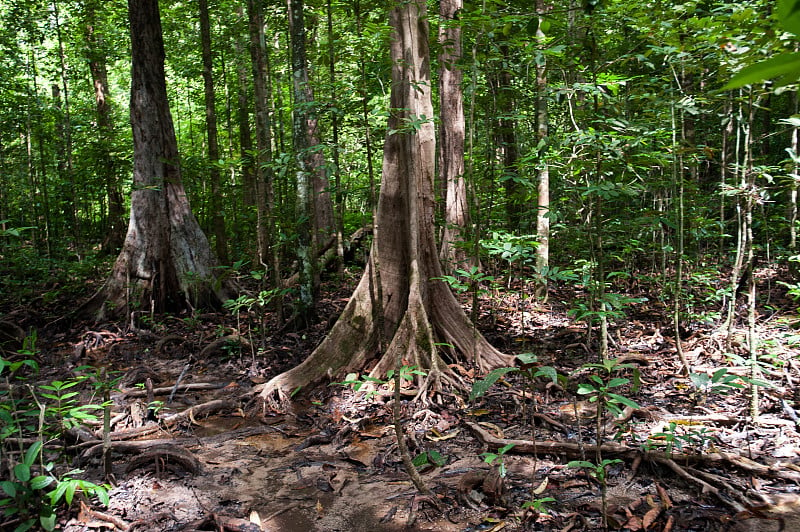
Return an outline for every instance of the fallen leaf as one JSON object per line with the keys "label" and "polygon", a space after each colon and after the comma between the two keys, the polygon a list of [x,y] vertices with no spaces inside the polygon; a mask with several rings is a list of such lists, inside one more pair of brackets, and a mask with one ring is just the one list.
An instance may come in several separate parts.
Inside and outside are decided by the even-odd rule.
{"label": "fallen leaf", "polygon": [[539,495],[544,492],[547,487],[549,479],[547,477],[531,492],[535,495]]}

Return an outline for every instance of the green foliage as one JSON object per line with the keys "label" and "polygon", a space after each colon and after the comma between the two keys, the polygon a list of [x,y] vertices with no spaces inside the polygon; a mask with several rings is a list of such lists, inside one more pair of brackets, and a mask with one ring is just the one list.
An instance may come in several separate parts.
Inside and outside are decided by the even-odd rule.
{"label": "green foliage", "polygon": [[689,375],[689,378],[692,384],[701,395],[705,397],[709,394],[714,394],[725,395],[738,390],[744,389],[746,385],[766,387],[771,387],[770,383],[758,379],[754,379],[747,376],[734,374],[730,373],[728,368],[723,367],[717,369],[710,375],[705,372],[696,372]]}
{"label": "green foliage", "polygon": [[503,367],[492,370],[482,379],[476,380],[473,384],[468,400],[471,402],[485,395],[490,388],[500,379],[508,373],[516,372],[520,372],[532,383],[536,378],[543,377],[552,380],[554,383],[559,381],[559,376],[554,368],[550,366],[540,366],[536,365],[537,358],[534,354],[528,353],[517,355],[517,359],[520,361],[521,367]]}
{"label": "green foliage", "polygon": [[[610,391],[627,385],[632,381],[625,377],[612,377],[613,373],[621,370],[632,369],[635,375],[634,383],[639,382],[638,368],[631,364],[619,363],[618,359],[609,359],[599,363],[583,364],[582,369],[599,370],[600,374],[592,374],[588,375],[589,382],[579,384],[577,393],[581,395],[589,395],[589,401],[598,403],[598,417],[601,417],[603,409],[607,409],[617,416],[621,414],[624,407],[640,408],[636,402],[620,394]],[[639,386],[634,384],[634,393]]]}
{"label": "green foliage", "polygon": [[479,285],[483,283],[491,283],[495,281],[494,277],[481,272],[478,267],[472,266],[469,270],[459,269],[455,269],[455,275],[444,275],[440,277],[434,278],[434,280],[441,280],[448,284],[452,290],[461,293],[471,290],[476,290]]}
{"label": "green foliage", "polygon": [[433,450],[429,450],[418,454],[412,461],[413,465],[419,469],[426,466],[443,467],[447,462],[446,458],[437,451]]}
{"label": "green foliage", "polygon": [[[796,82],[800,79],[800,53],[794,52],[785,52],[745,67],[739,72],[724,86],[722,90],[729,90],[774,79],[778,87],[789,85]],[[795,0],[778,0],[775,12],[778,20],[778,25],[793,35],[795,40],[800,37],[800,4]]]}
{"label": "green foliage", "polygon": [[567,463],[567,467],[584,469],[590,476],[598,481],[602,487],[606,487],[607,479],[608,467],[623,462],[619,459],[604,459],[597,464],[591,461],[579,460],[571,461]]}
{"label": "green foliage", "polygon": [[[389,369],[385,380],[367,375],[360,375],[357,373],[351,373],[347,375],[344,381],[331,383],[331,385],[350,387],[356,392],[362,391],[362,388],[368,388],[366,391],[366,398],[370,399],[379,393],[378,387],[392,382],[395,376],[395,369]],[[399,379],[411,382],[416,376],[426,376],[425,372],[421,370],[415,365],[403,365],[399,370]]]}
{"label": "green foliage", "polygon": [[650,449],[654,449],[659,447],[660,442],[663,442],[665,454],[669,455],[675,450],[682,451],[687,447],[693,448],[695,452],[702,453],[708,444],[714,438],[707,427],[695,428],[680,427],[682,426],[674,421],[670,421],[666,427],[660,432],[652,434],[648,437],[648,441],[644,448]]}
{"label": "green foliage", "polygon": [[[0,443],[4,448],[9,445],[6,440],[12,437],[23,439],[32,437],[36,440],[26,448],[19,459],[10,463],[10,479],[0,482],[0,488],[7,497],[0,499],[3,516],[20,522],[14,530],[22,532],[37,527],[49,531],[56,529],[56,511],[63,506],[70,507],[77,493],[87,497],[96,497],[101,504],[109,505],[108,485],[101,485],[76,477],[82,470],[75,469],[60,473],[56,464],[65,458],[60,452],[55,452],[56,460],[45,461],[45,438],[59,438],[64,430],[98,418],[91,411],[104,408],[100,405],[82,404],[79,400],[78,388],[88,380],[90,375],[81,375],[67,380],[54,380],[47,384],[10,387],[0,393],[0,420],[2,424]],[[0,357],[0,374],[9,384],[12,379],[23,383],[31,376],[25,372],[37,372],[36,353],[36,335],[33,331],[25,340],[23,348],[18,353],[22,358],[12,362]],[[77,371],[94,371],[92,385],[96,391],[102,392],[114,386],[119,378],[107,380],[98,375],[94,368],[82,367]],[[23,395],[14,395],[13,390],[26,391]]]}
{"label": "green foliage", "polygon": [[[0,482],[0,487],[7,497],[0,500],[0,508],[3,512],[3,516],[17,518],[21,523],[13,530],[22,532],[38,526],[47,531],[55,530],[56,510],[64,503],[70,507],[76,494],[81,493],[89,497],[96,497],[102,505],[107,506],[109,502],[108,486],[97,484],[84,480],[71,477],[84,471],[76,469],[56,477],[53,472],[55,465],[51,462],[41,466],[43,444],[40,439],[26,449],[22,461],[15,464],[11,470],[10,480]],[[52,485],[50,492],[45,490]]]}
{"label": "green foliage", "polygon": [[484,462],[490,465],[497,465],[501,479],[506,476],[507,470],[504,459],[504,455],[516,445],[512,443],[499,448],[496,452],[485,452],[480,455],[483,458]]}

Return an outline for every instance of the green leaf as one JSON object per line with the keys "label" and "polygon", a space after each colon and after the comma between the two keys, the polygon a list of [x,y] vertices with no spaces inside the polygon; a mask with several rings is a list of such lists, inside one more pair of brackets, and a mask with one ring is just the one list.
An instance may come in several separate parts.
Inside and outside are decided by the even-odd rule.
{"label": "green leaf", "polygon": [[628,383],[630,379],[626,378],[618,377],[619,378],[614,378],[609,381],[606,387],[609,388],[618,387]]}
{"label": "green leaf", "polygon": [[25,454],[24,463],[29,466],[32,466],[35,462],[39,454],[41,448],[43,444],[41,440],[36,440],[28,449]]}
{"label": "green leaf", "polygon": [[800,52],[780,54],[771,58],[752,65],[747,66],[734,76],[721,90],[729,90],[762,82],[767,80],[779,78],[785,80],[787,84],[797,81],[800,76]]}
{"label": "green leaf", "polygon": [[424,452],[417,455],[413,458],[412,463],[417,469],[429,463],[428,456],[427,452]]}
{"label": "green leaf", "polygon": [[639,405],[634,401],[626,397],[616,394],[612,393],[608,393],[608,397],[616,402],[635,409],[639,409]]}
{"label": "green leaf", "polygon": [[60,481],[57,486],[55,490],[54,490],[48,494],[52,505],[56,505],[60,501],[64,494],[68,486],[69,482],[67,481]]}
{"label": "green leaf", "polygon": [[498,449],[498,454],[502,455],[506,453],[508,451],[516,445],[514,443],[510,443]]}
{"label": "green leaf", "polygon": [[17,486],[14,482],[8,481],[0,481],[0,486],[7,495],[11,497],[15,497],[17,492]]}
{"label": "green leaf", "polygon": [[40,522],[43,529],[49,532],[55,530],[56,524],[56,520],[57,516],[55,512],[51,512],[50,515],[44,516],[40,516]]}
{"label": "green leaf", "polygon": [[20,463],[15,465],[13,469],[14,474],[15,478],[21,482],[25,482],[29,481],[31,477],[30,466],[24,463]]}
{"label": "green leaf", "polygon": [[42,489],[46,487],[51,484],[54,479],[50,476],[40,475],[41,476],[34,477],[31,481],[30,485],[31,489],[38,490]]}
{"label": "green leaf", "polygon": [[486,377],[473,383],[473,387],[468,400],[472,401],[484,395],[488,390],[496,381],[509,372],[518,371],[518,369],[514,367],[504,367],[502,368],[498,368],[488,373]]}
{"label": "green leaf", "polygon": [[786,30],[800,37],[800,0],[778,0],[776,10],[776,14],[782,27]]}
{"label": "green leaf", "polygon": [[430,450],[432,451],[428,451],[428,458],[438,467],[443,467],[446,463],[446,459],[438,452],[434,450]]}
{"label": "green leaf", "polygon": [[558,383],[558,376],[557,372],[555,368],[551,366],[543,366],[537,370],[533,377],[539,377],[541,376],[549,378],[554,383]]}
{"label": "green leaf", "polygon": [[109,494],[107,489],[103,486],[97,486],[93,489],[95,494],[102,505],[108,507],[110,500]]}
{"label": "green leaf", "polygon": [[65,499],[68,506],[72,504],[72,502],[75,493],[78,486],[78,481],[74,480],[68,480],[67,483],[67,487],[65,491]]}
{"label": "green leaf", "polygon": [[34,517],[23,522],[14,529],[14,532],[24,532],[31,529],[35,524],[36,523],[36,519]]}

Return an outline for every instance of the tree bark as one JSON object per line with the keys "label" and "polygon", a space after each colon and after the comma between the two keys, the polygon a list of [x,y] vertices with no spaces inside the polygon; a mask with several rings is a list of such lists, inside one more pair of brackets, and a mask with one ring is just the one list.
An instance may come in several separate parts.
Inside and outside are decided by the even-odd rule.
{"label": "tree bark", "polygon": [[158,0],[128,0],[132,53],[132,65],[130,113],[134,144],[133,187],[130,220],[127,235],[110,277],[99,291],[82,309],[101,319],[120,316],[136,310],[160,312],[182,310],[198,306],[218,306],[231,295],[230,285],[216,281],[213,268],[215,261],[208,242],[191,211],[182,182],[176,138],[168,103],[164,67],[165,59]]}
{"label": "tree bark", "polygon": [[[442,379],[457,383],[458,379],[447,366],[445,358],[453,362],[467,360],[483,370],[513,363],[513,359],[497,351],[474,328],[446,284],[437,278],[442,276],[434,235],[434,161],[435,147],[428,44],[428,26],[425,1],[414,0],[398,4],[390,13],[392,70],[391,111],[384,151],[383,174],[373,245],[365,273],[344,311],[325,339],[302,364],[268,381],[260,398],[275,408],[285,408],[290,393],[300,387],[308,387],[327,377],[333,378],[349,371],[362,371],[370,359],[380,356],[371,374],[382,377],[401,359],[404,363],[415,364],[429,372],[427,378],[418,382],[420,398]],[[382,349],[384,337],[389,345]]]}
{"label": "tree bark", "polygon": [[218,133],[213,72],[213,53],[211,43],[211,33],[209,17],[208,0],[199,0],[200,27],[201,39],[201,51],[203,67],[204,96],[208,153],[208,160],[209,182],[211,190],[210,204],[212,229],[215,240],[215,249],[217,257],[223,264],[228,264],[227,238],[225,220],[223,213],[223,208],[221,184],[221,176],[218,164],[220,158],[218,140]]}
{"label": "tree bark", "polygon": [[119,252],[125,238],[124,201],[120,180],[117,175],[115,162],[111,155],[111,148],[114,141],[115,131],[111,112],[105,50],[97,29],[98,22],[97,18],[99,6],[97,0],[84,1],[84,34],[86,45],[86,53],[93,85],[99,137],[97,141],[98,153],[96,169],[106,188],[108,207],[106,222],[106,234],[101,247],[108,254]]}
{"label": "tree bark", "polygon": [[441,244],[440,257],[446,269],[451,272],[458,268],[467,268],[471,265],[470,256],[464,244],[465,234],[470,224],[470,217],[464,173],[465,121],[463,106],[463,96],[461,88],[463,74],[458,64],[462,56],[461,28],[456,15],[463,6],[463,0],[440,0],[440,18],[439,41],[441,45],[439,86],[440,90],[440,130],[439,165],[440,179],[446,188],[445,197],[445,225]]}
{"label": "tree bark", "polygon": [[[539,142],[540,159],[538,163],[537,208],[537,233],[536,264],[537,279],[536,286],[536,296],[540,299],[547,299],[549,260],[550,212],[550,176],[548,163],[546,158],[547,149],[546,144],[549,133],[549,122],[547,88],[547,71],[546,56],[542,52],[542,59],[536,63],[536,137]],[[546,7],[543,0],[537,0],[536,9],[539,16],[539,26],[536,33],[536,37],[543,52],[546,46],[546,37],[542,29]]]}
{"label": "tree bark", "polygon": [[319,285],[319,273],[316,267],[318,251],[326,247],[335,232],[332,205],[324,158],[319,141],[317,107],[309,80],[309,69],[306,50],[306,33],[303,0],[288,0],[294,104],[293,115],[293,142],[297,164],[297,229],[298,237],[296,245],[297,256],[300,267],[299,287],[300,295],[296,316],[301,322],[309,322],[313,318]]}

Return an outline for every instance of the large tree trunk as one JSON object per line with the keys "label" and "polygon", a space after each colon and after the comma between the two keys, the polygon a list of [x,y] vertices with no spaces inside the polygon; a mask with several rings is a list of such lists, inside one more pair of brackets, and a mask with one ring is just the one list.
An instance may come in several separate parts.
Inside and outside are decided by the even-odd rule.
{"label": "large tree trunk", "polygon": [[131,197],[131,213],[127,235],[110,277],[102,288],[83,309],[102,319],[109,316],[119,316],[138,309],[157,312],[182,310],[196,306],[216,306],[229,297],[229,286],[215,281],[213,267],[215,263],[208,241],[191,212],[181,179],[176,138],[168,103],[164,69],[164,53],[158,0],[129,0],[129,14],[132,52],[131,119],[134,146],[133,191]]}
{"label": "large tree trunk", "polygon": [[456,378],[447,367],[444,358],[454,361],[465,358],[483,370],[512,363],[512,359],[496,350],[473,327],[446,284],[437,278],[442,275],[434,237],[434,161],[435,145],[429,64],[428,29],[425,3],[421,0],[399,3],[390,13],[393,35],[391,47],[392,69],[391,115],[384,150],[383,177],[373,244],[367,269],[344,311],[325,339],[303,363],[268,382],[260,397],[274,406],[284,406],[290,392],[299,387],[308,387],[324,378],[364,369],[371,358],[381,355],[371,374],[382,377],[401,360],[427,370],[428,378],[421,383],[420,394],[443,378],[455,382]]}

